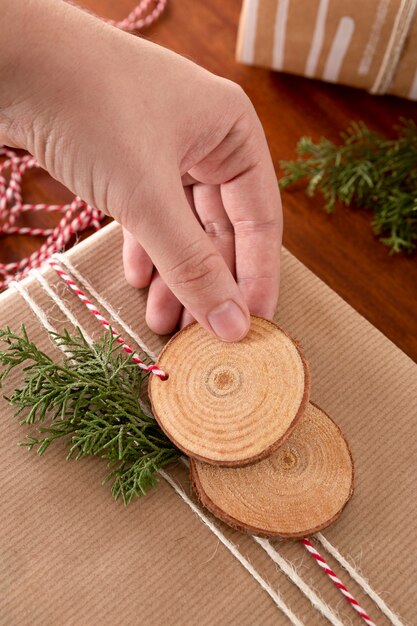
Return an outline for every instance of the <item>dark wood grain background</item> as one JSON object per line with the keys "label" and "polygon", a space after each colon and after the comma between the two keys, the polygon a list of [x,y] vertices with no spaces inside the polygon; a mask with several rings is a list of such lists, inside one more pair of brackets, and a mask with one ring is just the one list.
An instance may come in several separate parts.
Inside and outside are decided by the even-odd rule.
{"label": "dark wood grain background", "polygon": [[[167,10],[159,22],[146,31],[145,36],[186,56],[214,72],[238,82],[251,98],[264,126],[278,175],[280,160],[294,158],[297,139],[306,134],[318,139],[322,134],[334,140],[350,120],[363,120],[373,129],[389,134],[400,116],[417,119],[417,105],[399,98],[371,96],[361,91],[236,64],[234,57],[240,0],[170,0]],[[283,192],[285,228],[284,244],[296,256],[411,357],[417,360],[417,256],[399,255],[391,256],[387,248],[377,241],[370,228],[371,216],[368,212],[339,208],[333,216],[324,213],[322,197],[307,198],[302,189]],[[24,192],[26,201],[59,202],[70,199],[71,194],[45,173],[40,171],[25,176]],[[82,3],[103,16],[123,18],[135,4],[135,0],[86,0]],[[0,239],[0,261],[14,260],[34,249],[35,243],[30,237],[9,237]],[[51,218],[45,217],[43,223],[48,223]]]}

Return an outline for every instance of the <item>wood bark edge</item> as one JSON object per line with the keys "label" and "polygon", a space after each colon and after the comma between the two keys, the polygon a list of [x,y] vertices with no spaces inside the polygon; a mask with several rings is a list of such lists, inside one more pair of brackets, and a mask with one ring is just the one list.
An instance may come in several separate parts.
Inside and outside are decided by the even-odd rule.
{"label": "wood bark edge", "polygon": [[352,471],[351,483],[348,495],[344,503],[336,513],[316,526],[307,529],[301,532],[288,533],[286,532],[267,532],[261,528],[247,524],[233,517],[224,511],[209,498],[205,492],[200,480],[194,459],[190,458],[189,476],[194,491],[200,503],[216,517],[234,529],[245,533],[267,538],[270,537],[277,537],[296,540],[301,538],[310,536],[326,528],[335,522],[340,516],[350,501],[353,495],[355,487],[355,472],[352,454],[348,441],[337,423],[322,409],[315,403],[311,402],[311,404],[322,411],[327,417],[336,427],[345,443],[350,460]]}

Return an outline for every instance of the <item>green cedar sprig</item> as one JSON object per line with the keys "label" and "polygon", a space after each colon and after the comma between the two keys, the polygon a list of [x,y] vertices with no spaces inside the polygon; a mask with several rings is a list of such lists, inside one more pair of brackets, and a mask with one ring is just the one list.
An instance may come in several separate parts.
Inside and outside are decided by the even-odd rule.
{"label": "green cedar sprig", "polygon": [[373,211],[373,229],[383,243],[390,247],[392,253],[403,251],[411,252],[416,249],[417,241],[417,125],[411,120],[400,119],[400,125],[396,127],[397,135],[396,139],[388,139],[375,132],[370,131],[363,122],[352,123],[345,133],[341,133],[342,145],[337,145],[324,137],[316,144],[308,137],[302,137],[297,146],[298,160],[280,163],[286,175],[280,180],[280,187],[285,188],[303,179],[308,179],[306,193],[312,197],[317,190],[321,191],[326,201],[325,209],[332,213],[338,200],[346,206],[352,205]]}
{"label": "green cedar sprig", "polygon": [[143,411],[138,401],[142,384],[147,375],[118,350],[118,345],[109,332],[91,348],[79,329],[73,336],[66,331],[61,335],[53,335],[54,340],[64,348],[66,353],[58,364],[30,341],[23,325],[20,334],[13,333],[10,328],[0,329],[0,345],[5,346],[0,352],[0,385],[15,367],[24,365],[22,385],[13,392],[8,402],[16,408],[15,416],[22,416],[21,425],[36,425],[37,436],[28,436],[22,444],[42,456],[54,441],[64,438],[69,446],[68,459],[96,455],[108,461],[110,471],[104,482],[112,480],[112,492],[116,500],[119,496],[127,503],[145,493],[157,483],[157,471],[179,457],[180,452],[164,434],[151,414]]}

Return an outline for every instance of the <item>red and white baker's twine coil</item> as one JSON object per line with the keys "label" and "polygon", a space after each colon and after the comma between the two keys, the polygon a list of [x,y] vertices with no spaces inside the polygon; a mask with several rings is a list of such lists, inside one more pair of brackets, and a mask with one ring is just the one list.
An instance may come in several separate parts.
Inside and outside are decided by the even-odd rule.
{"label": "red and white baker's twine coil", "polygon": [[[103,18],[97,15],[93,12],[84,8],[83,10],[101,19],[107,23],[125,31],[130,32],[143,29],[149,26],[157,20],[166,7],[167,0],[142,0],[129,14],[127,17],[121,20],[115,20]],[[68,3],[77,6],[77,3],[71,0],[67,0]],[[153,8],[149,10],[153,4]]]}
{"label": "red and white baker's twine coil", "polygon": [[[19,155],[13,150],[6,148],[0,148],[0,157],[5,157],[0,166],[0,236],[11,235],[26,235],[36,237],[45,237],[46,239],[38,249],[30,255],[16,262],[0,263],[0,289],[6,287],[13,280],[23,278],[31,268],[38,267],[55,252],[59,251],[76,235],[87,228],[100,228],[100,223],[104,216],[101,212],[87,204],[77,197],[69,204],[60,205],[34,204],[23,204],[21,187],[23,174],[30,169],[39,167],[35,158],[29,155]],[[54,212],[63,214],[60,220],[55,228],[40,228],[15,225],[21,214],[37,211]]]}
{"label": "red and white baker's twine coil", "polygon": [[[102,212],[89,205],[77,196],[70,203],[58,205],[22,203],[22,177],[28,170],[41,167],[32,155],[21,155],[12,149],[0,146],[0,178],[0,236],[22,235],[47,238],[35,252],[17,262],[0,263],[0,290],[7,287],[11,281],[24,278],[32,268],[40,267],[44,261],[63,248],[80,233],[89,228],[99,229],[104,216]],[[125,19],[119,21],[103,19],[108,23],[118,28],[129,32],[145,28],[157,20],[165,8],[168,0],[142,0]],[[17,225],[19,218],[27,212],[41,212],[63,214],[59,222],[54,228],[40,228]]]}
{"label": "red and white baker's twine coil", "polygon": [[125,341],[120,335],[114,332],[110,324],[107,320],[74,281],[71,276],[65,272],[59,263],[53,259],[48,259],[48,264],[54,269],[61,279],[65,282],[84,304],[90,312],[112,335],[116,341],[122,348],[140,368],[146,372],[150,372],[158,377],[162,380],[167,380],[168,376],[156,364],[146,365],[139,356]]}
{"label": "red and white baker's twine coil", "polygon": [[376,626],[374,622],[360,605],[356,599],[352,595],[347,588],[337,576],[333,570],[329,566],[326,561],[308,538],[303,538],[302,542],[309,553],[311,554],[318,564],[329,577],[346,599],[368,625],[369,626]]}

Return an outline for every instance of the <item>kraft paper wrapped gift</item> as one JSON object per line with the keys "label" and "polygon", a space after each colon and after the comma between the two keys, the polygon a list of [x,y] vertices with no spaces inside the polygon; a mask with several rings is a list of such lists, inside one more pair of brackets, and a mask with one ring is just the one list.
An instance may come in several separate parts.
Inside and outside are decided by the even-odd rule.
{"label": "kraft paper wrapped gift", "polygon": [[[155,491],[128,506],[113,501],[109,486],[100,485],[107,468],[102,460],[91,458],[66,462],[64,445],[52,446],[42,459],[16,444],[26,436],[6,401],[1,398],[0,479],[0,622],[1,626],[97,625],[273,625],[290,623],[271,598],[163,478]],[[356,470],[356,492],[339,520],[322,534],[368,581],[370,586],[398,616],[398,624],[415,624],[415,598],[417,543],[416,510],[417,414],[417,368],[413,362],[284,249],[281,294],[276,320],[302,343],[312,371],[312,398],[337,421],[351,444]],[[68,252],[69,259],[156,353],[165,341],[151,333],[144,322],[146,293],[131,288],[124,280],[121,258],[122,233],[118,225],[112,224]],[[313,626],[328,623],[254,540],[214,520],[218,527],[303,623]],[[337,612],[343,625],[362,622],[299,542],[272,541],[276,551],[296,568],[302,578]],[[10,325],[17,330],[23,321],[32,339],[58,359],[61,355],[19,294],[9,289],[0,296],[0,326]],[[101,326],[50,268],[43,273],[83,326],[97,337],[103,333]],[[379,626],[391,623],[350,576],[321,545],[317,544],[331,565]],[[58,329],[73,327],[33,277],[25,282],[30,294]],[[166,471],[191,496],[187,470],[179,463]],[[6,395],[20,383],[20,372],[15,372],[3,390]]]}
{"label": "kraft paper wrapped gift", "polygon": [[243,0],[240,22],[237,49],[237,59],[243,63],[263,66],[281,71],[362,88],[376,94],[388,93],[417,100],[417,13],[415,0]]}

